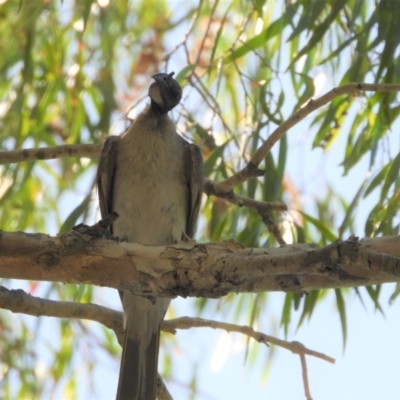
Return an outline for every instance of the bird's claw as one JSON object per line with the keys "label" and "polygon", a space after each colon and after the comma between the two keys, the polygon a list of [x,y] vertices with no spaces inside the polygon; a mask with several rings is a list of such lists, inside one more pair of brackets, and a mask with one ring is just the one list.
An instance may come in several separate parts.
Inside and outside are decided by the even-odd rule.
{"label": "bird's claw", "polygon": [[72,230],[76,231],[82,234],[90,235],[90,236],[109,239],[117,241],[118,244],[120,240],[118,237],[111,235],[110,228],[112,224],[119,216],[117,213],[113,212],[106,217],[93,225],[88,225],[81,223],[73,227]]}

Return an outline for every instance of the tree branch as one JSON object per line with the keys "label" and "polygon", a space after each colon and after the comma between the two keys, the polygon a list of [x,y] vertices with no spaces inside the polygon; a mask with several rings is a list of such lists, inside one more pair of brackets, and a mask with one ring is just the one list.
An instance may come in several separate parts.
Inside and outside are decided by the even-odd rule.
{"label": "tree branch", "polygon": [[215,182],[207,178],[204,178],[203,185],[203,192],[209,196],[213,195],[229,202],[240,207],[246,206],[253,209],[262,217],[271,211],[288,211],[287,205],[282,202],[269,202],[259,201],[249,198],[235,194],[232,190],[228,192],[224,193],[215,193]]}
{"label": "tree branch", "polygon": [[400,91],[400,84],[378,84],[356,83],[349,83],[342,86],[336,87],[324,95],[317,99],[310,99],[306,106],[297,111],[293,114],[275,130],[254,154],[249,162],[244,168],[228,178],[220,182],[214,182],[214,191],[217,195],[221,193],[227,193],[235,187],[242,184],[251,178],[259,176],[264,173],[258,169],[259,164],[263,161],[274,145],[287,131],[317,109],[325,105],[337,97],[346,94],[370,91],[379,92],[395,92]]}
{"label": "tree branch", "polygon": [[[75,232],[53,237],[42,234],[10,233],[0,232],[0,277],[18,279],[57,281],[68,283],[86,283],[129,291],[138,295],[159,297],[194,296],[217,298],[232,292],[237,293],[271,291],[282,291],[305,292],[315,289],[362,286],[400,281],[400,236],[359,241],[355,238],[336,242],[323,248],[308,244],[284,246],[280,248],[246,248],[232,240],[214,244],[202,244],[191,241],[165,246],[148,246],[96,238]],[[378,252],[382,247],[386,254]]]}
{"label": "tree branch", "polygon": [[33,148],[10,151],[0,151],[0,165],[15,163],[26,161],[31,161],[55,159],[69,157],[86,157],[90,158],[99,156],[102,146],[101,144],[76,144],[72,145],[61,145],[52,147],[38,148]]}
{"label": "tree branch", "polygon": [[[21,289],[13,290],[0,286],[0,308],[9,310],[14,313],[21,313],[34,316],[42,316],[75,319],[83,319],[98,322],[115,332],[119,343],[122,345],[124,336],[123,320],[121,312],[102,306],[90,303],[82,303],[59,301],[55,301],[29,295]],[[296,341],[291,342],[279,339],[255,330],[248,326],[241,326],[233,324],[199,318],[181,317],[179,318],[163,321],[162,326],[162,331],[175,334],[177,329],[181,330],[185,330],[194,328],[207,327],[215,329],[221,329],[229,333],[234,332],[240,333],[249,337],[262,344],[272,344],[286,349],[295,354],[304,355],[310,355],[331,363],[335,363],[334,359],[326,355],[307,348],[302,344]]]}
{"label": "tree branch", "polygon": [[302,371],[303,384],[306,398],[308,400],[312,400],[312,396],[311,395],[309,386],[308,373],[306,361],[306,358],[304,354],[300,354],[300,359],[301,363]]}
{"label": "tree branch", "polygon": [[171,320],[164,321],[163,326],[164,328],[164,323],[168,328],[179,329],[190,329],[194,327],[207,327],[215,329],[221,329],[229,333],[234,332],[240,333],[252,338],[256,341],[263,344],[272,344],[286,349],[295,354],[304,355],[310,355],[331,363],[335,363],[335,359],[324,354],[308,349],[302,344],[296,341],[291,342],[279,339],[255,330],[248,326],[243,326],[198,318],[181,317]]}
{"label": "tree branch", "polygon": [[89,320],[98,322],[115,332],[119,343],[122,344],[124,339],[124,331],[122,323],[122,312],[116,311],[106,307],[90,303],[81,303],[65,301],[55,301],[29,295],[24,291],[20,289],[14,290],[10,290],[0,285],[0,308],[9,310],[15,313],[21,313],[38,317],[41,316],[74,319],[72,318]]}

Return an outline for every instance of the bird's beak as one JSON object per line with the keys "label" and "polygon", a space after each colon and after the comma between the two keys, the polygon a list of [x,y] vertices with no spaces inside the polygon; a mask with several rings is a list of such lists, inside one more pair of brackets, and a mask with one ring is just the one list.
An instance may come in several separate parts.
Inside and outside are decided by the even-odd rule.
{"label": "bird's beak", "polygon": [[175,72],[172,72],[168,74],[164,73],[158,73],[152,76],[152,77],[156,82],[160,84],[164,84],[165,85],[169,79],[173,77],[174,73]]}

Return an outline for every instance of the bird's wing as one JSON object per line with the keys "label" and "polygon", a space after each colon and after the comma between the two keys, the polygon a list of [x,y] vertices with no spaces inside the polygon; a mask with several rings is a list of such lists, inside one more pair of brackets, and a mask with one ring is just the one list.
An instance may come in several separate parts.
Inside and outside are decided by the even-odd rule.
{"label": "bird's wing", "polygon": [[186,233],[189,237],[193,236],[199,212],[203,187],[203,179],[204,175],[203,168],[203,159],[199,147],[193,144],[190,144],[185,141],[185,171],[189,189],[189,202],[188,215],[186,229]]}
{"label": "bird's wing", "polygon": [[97,172],[97,183],[100,207],[101,215],[103,219],[112,212],[113,202],[113,185],[116,168],[117,149],[117,145],[120,138],[119,136],[109,136],[105,141],[101,151],[98,169]]}

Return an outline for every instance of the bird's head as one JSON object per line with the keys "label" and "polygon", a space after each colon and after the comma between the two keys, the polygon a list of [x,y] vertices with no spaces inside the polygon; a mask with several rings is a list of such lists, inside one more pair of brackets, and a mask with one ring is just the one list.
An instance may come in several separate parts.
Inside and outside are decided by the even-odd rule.
{"label": "bird's head", "polygon": [[154,106],[163,114],[167,113],[175,107],[180,101],[182,97],[182,90],[180,86],[177,81],[173,79],[174,71],[169,74],[163,73],[158,73],[152,76],[155,81],[150,86],[149,91],[149,95],[152,101],[152,106]]}

